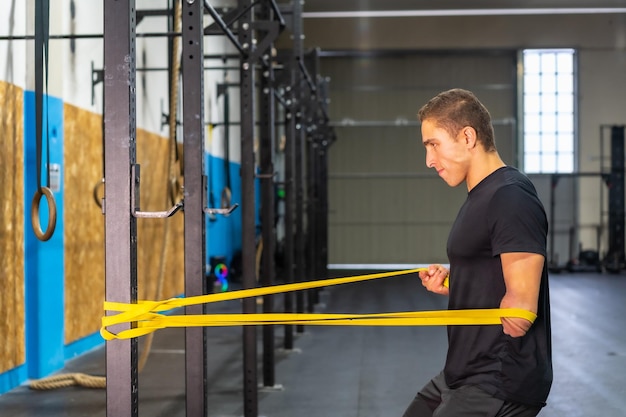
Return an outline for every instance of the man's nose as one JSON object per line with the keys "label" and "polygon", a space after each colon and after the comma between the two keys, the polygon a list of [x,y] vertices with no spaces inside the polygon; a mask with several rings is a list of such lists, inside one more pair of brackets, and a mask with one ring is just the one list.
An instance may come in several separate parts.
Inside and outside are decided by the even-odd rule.
{"label": "man's nose", "polygon": [[431,152],[427,148],[426,155],[426,165],[429,169],[430,168],[434,167],[435,163],[435,159]]}

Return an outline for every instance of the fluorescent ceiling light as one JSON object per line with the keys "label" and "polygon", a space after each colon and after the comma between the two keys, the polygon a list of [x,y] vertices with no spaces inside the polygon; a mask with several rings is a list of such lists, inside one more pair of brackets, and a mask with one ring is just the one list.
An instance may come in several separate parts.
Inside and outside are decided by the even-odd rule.
{"label": "fluorescent ceiling light", "polygon": [[395,10],[361,11],[307,12],[302,13],[303,18],[364,18],[387,17],[433,17],[456,16],[500,16],[523,15],[552,15],[575,14],[619,14],[626,13],[626,8],[528,8],[508,9],[504,8],[502,9],[461,9],[439,10]]}

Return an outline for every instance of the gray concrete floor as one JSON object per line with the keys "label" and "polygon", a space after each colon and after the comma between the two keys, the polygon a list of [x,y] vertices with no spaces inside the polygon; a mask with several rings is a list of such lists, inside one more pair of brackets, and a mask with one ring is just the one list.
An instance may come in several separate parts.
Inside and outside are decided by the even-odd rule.
{"label": "gray concrete floor", "polygon": [[[307,326],[303,333],[296,334],[294,351],[282,350],[283,327],[276,327],[276,387],[259,389],[259,417],[399,417],[418,389],[441,369],[445,355],[446,344],[445,329],[441,327],[323,327]],[[620,417],[626,415],[626,334],[622,320],[626,315],[626,277],[622,274],[551,274],[554,363],[555,379],[547,407],[540,413],[540,417]],[[157,332],[148,363],[140,374],[139,393],[139,415],[149,417],[177,417],[185,414],[183,329],[166,329]],[[373,312],[440,309],[445,308],[445,298],[425,292],[413,275],[328,288],[320,292],[320,302],[315,309],[319,312]],[[238,417],[243,415],[243,385],[241,328],[207,328],[209,344],[208,361],[208,417]],[[0,417],[64,416],[105,416],[105,390],[75,387],[46,391],[34,391],[22,386],[0,396]],[[93,375],[102,375],[104,371],[104,349],[97,349],[70,362],[62,372],[82,372]],[[236,301],[221,304],[220,311],[238,312],[241,304]],[[259,354],[261,337],[259,329]]]}

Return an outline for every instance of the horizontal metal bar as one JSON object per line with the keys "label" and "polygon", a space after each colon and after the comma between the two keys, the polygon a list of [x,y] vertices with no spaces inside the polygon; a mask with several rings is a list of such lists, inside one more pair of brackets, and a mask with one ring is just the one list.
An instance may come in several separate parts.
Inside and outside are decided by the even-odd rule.
{"label": "horizontal metal bar", "polygon": [[[343,84],[333,84],[333,92],[344,91],[366,93],[370,93],[396,91],[429,91],[433,89],[433,85],[406,85],[380,84],[378,85],[352,84],[341,83]],[[511,90],[514,86],[509,83],[490,84],[476,84],[471,86],[472,90],[496,90],[500,91],[507,90]],[[437,89],[444,90],[447,88],[442,85]]]}
{"label": "horizontal metal bar", "polygon": [[242,57],[238,54],[204,54],[203,57],[205,59],[211,59],[230,60],[238,60]]}
{"label": "horizontal metal bar", "polygon": [[[169,68],[165,67],[156,67],[152,68],[137,68],[136,71],[139,72],[154,72],[169,71]],[[211,70],[237,70],[241,69],[237,66],[220,66],[216,67],[206,67],[202,68],[206,71]]]}
{"label": "horizontal metal bar", "polygon": [[626,8],[613,8],[609,7],[597,8],[586,8],[486,8],[423,10],[368,10],[334,11],[306,12],[302,13],[302,18],[359,18],[402,17],[441,17],[460,16],[464,17],[471,16],[500,16],[539,15],[563,15],[586,14],[622,14],[626,13]]}
{"label": "horizontal metal bar", "polygon": [[433,222],[428,219],[423,220],[392,220],[386,221],[382,220],[378,221],[371,221],[365,220],[361,221],[345,220],[330,221],[329,224],[333,226],[335,229],[341,227],[351,227],[360,226],[381,228],[392,227],[403,227],[407,226],[420,227],[445,227],[446,231],[450,226],[450,221],[437,221]]}
{"label": "horizontal metal bar", "polygon": [[[405,119],[407,118],[399,117],[394,120],[357,120],[349,118],[345,118],[340,120],[329,121],[329,126],[336,127],[396,127],[419,126],[422,124],[418,121]],[[505,125],[514,125],[517,121],[513,118],[504,118],[491,121],[494,126]]]}
{"label": "horizontal metal bar", "polygon": [[372,127],[402,127],[419,126],[422,124],[418,121],[407,120],[403,118],[399,118],[395,120],[356,120],[348,118],[343,118],[345,119],[330,121],[329,125],[333,127],[347,128]]}
{"label": "horizontal metal bar", "polygon": [[433,179],[437,179],[440,177],[433,172],[377,172],[379,173],[371,172],[353,172],[351,173],[332,173],[328,174],[328,179],[390,179],[413,178]]}
{"label": "horizontal metal bar", "polygon": [[[381,172],[377,173],[371,172],[353,172],[351,173],[334,173],[328,175],[329,179],[370,179],[415,178],[435,179],[439,178],[436,174],[427,172],[422,173],[416,172]],[[543,177],[548,178],[557,178],[564,177],[568,178],[587,177],[602,177],[602,178],[610,176],[610,173],[594,172],[574,172],[572,173],[537,173],[527,174],[531,179]]]}
{"label": "horizontal metal bar", "polygon": [[530,176],[539,175],[543,175],[550,176],[554,178],[563,177],[602,177],[609,176],[612,174],[609,172],[574,172],[570,173],[554,173],[532,174],[526,174]]}
{"label": "horizontal metal bar", "polygon": [[[205,122],[205,125],[210,125],[213,127],[224,126],[228,125],[229,126],[240,126],[242,122],[236,121],[231,121],[229,122]],[[275,122],[274,125],[283,125],[286,123],[282,122]],[[254,123],[256,124],[257,126],[262,124],[263,123],[259,121]]]}
{"label": "horizontal metal bar", "polygon": [[[60,34],[56,35],[52,34],[48,36],[50,40],[84,39],[103,39],[103,34]],[[153,33],[137,33],[135,37],[174,37],[181,36],[181,34],[177,32],[155,32]],[[0,41],[5,40],[5,41],[20,40],[34,40],[36,36],[32,35],[4,35],[0,37]]]}
{"label": "horizontal metal bar", "polygon": [[137,20],[141,20],[145,17],[166,17],[171,15],[171,11],[167,9],[147,9],[145,10],[137,10],[136,14],[137,16]]}

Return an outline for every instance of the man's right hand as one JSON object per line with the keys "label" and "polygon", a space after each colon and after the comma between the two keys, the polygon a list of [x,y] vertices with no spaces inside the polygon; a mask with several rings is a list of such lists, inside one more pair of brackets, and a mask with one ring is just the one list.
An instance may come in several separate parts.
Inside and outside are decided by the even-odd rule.
{"label": "man's right hand", "polygon": [[445,267],[439,264],[433,264],[428,267],[428,270],[422,271],[418,273],[423,285],[427,290],[437,294],[445,295],[449,295],[449,288],[444,284],[446,279],[449,275],[449,270]]}

